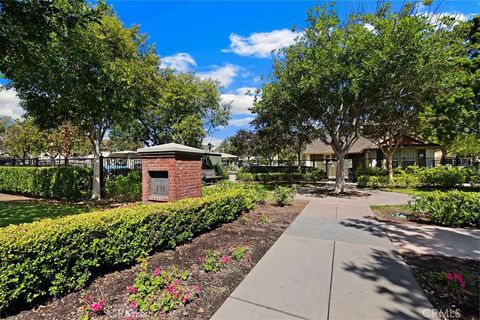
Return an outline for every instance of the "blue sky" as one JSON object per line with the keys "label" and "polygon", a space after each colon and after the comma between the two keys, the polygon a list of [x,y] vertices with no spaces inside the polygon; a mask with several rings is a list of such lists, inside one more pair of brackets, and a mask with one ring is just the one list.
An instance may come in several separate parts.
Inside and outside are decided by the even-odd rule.
{"label": "blue sky", "polygon": [[[218,143],[227,136],[233,135],[238,129],[248,127],[248,123],[253,117],[248,110],[253,100],[253,96],[246,94],[249,88],[260,88],[263,80],[271,72],[271,49],[278,49],[291,43],[295,35],[290,29],[295,25],[299,31],[305,26],[306,9],[324,2],[314,1],[130,1],[107,1],[127,27],[136,24],[140,25],[141,31],[148,34],[151,43],[155,43],[158,52],[165,66],[176,68],[180,71],[196,72],[200,77],[217,79],[222,85],[222,101],[233,103],[232,118],[228,126],[218,129],[210,134],[206,142]],[[446,13],[455,15],[462,19],[468,19],[472,14],[480,13],[480,1],[435,1],[431,8],[438,13]],[[22,114],[14,91],[0,91],[0,113],[17,117]],[[336,7],[341,16],[345,16],[349,11],[361,9],[368,11],[375,9],[376,1],[338,1]],[[394,1],[394,6],[402,5],[403,1]]]}

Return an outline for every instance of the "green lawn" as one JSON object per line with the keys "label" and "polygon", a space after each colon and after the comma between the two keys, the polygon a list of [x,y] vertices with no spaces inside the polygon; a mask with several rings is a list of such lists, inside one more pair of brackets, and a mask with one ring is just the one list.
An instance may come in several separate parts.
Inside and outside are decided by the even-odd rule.
{"label": "green lawn", "polygon": [[4,202],[0,202],[0,228],[12,224],[16,224],[27,223],[47,218],[56,218],[64,216],[87,212],[94,209],[88,205],[72,204],[46,203],[37,201],[6,201]]}

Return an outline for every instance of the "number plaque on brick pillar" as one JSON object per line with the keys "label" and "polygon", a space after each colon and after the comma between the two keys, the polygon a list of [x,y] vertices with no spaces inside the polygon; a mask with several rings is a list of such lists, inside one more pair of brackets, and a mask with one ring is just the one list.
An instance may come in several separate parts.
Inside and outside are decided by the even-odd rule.
{"label": "number plaque on brick pillar", "polygon": [[201,193],[202,158],[206,152],[202,150],[174,143],[142,148],[137,150],[142,161],[142,199],[145,203],[173,201],[185,198],[200,197]]}

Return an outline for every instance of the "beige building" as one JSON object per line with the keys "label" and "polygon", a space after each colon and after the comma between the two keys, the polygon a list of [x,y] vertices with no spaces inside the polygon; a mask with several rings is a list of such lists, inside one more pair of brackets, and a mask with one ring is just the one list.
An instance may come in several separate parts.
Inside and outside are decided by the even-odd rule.
{"label": "beige building", "polygon": [[[402,139],[393,157],[393,167],[400,167],[416,166],[427,167],[432,167],[440,165],[440,161],[442,154],[440,145],[426,142],[416,138],[405,135]],[[383,152],[372,142],[365,138],[361,137],[358,141],[354,143],[347,155],[346,166],[349,170],[346,170],[346,174],[350,173],[360,167],[364,167],[368,168],[377,166],[383,168],[386,164]],[[331,147],[322,142],[321,140],[317,139],[307,146],[303,154],[303,160],[305,160],[307,166],[312,166],[320,168],[327,172],[329,178],[335,178],[336,170],[336,166],[335,155]]]}

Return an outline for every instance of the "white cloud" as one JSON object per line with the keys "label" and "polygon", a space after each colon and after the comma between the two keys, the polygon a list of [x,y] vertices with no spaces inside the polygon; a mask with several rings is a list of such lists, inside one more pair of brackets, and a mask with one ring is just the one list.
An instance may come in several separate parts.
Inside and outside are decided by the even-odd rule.
{"label": "white cloud", "polygon": [[10,116],[15,119],[21,118],[21,117],[25,112],[20,106],[20,101],[16,94],[16,91],[12,89],[6,90],[0,87],[0,115]]}
{"label": "white cloud", "polygon": [[375,28],[372,24],[368,23],[364,24],[364,27],[369,31],[373,31]]}
{"label": "white cloud", "polygon": [[246,118],[233,119],[229,121],[229,124],[234,126],[238,126],[239,127],[249,125],[249,123],[255,119],[254,117],[244,117]]}
{"label": "white cloud", "polygon": [[208,145],[210,142],[213,146],[217,146],[224,140],[222,139],[217,138],[209,136],[205,138],[204,139],[202,144],[204,145]]}
{"label": "white cloud", "polygon": [[177,54],[161,58],[161,65],[162,67],[174,69],[180,72],[186,72],[190,71],[191,67],[195,67],[196,63],[192,56],[187,53],[177,53]]}
{"label": "white cloud", "polygon": [[213,70],[208,72],[198,73],[198,76],[203,79],[210,79],[214,80],[219,81],[222,86],[227,87],[233,82],[233,78],[239,73],[240,67],[236,65],[231,64],[227,64],[221,67],[217,67]]}
{"label": "white cloud", "polygon": [[223,103],[231,103],[232,107],[231,112],[233,115],[244,114],[251,114],[249,108],[253,107],[255,88],[244,87],[236,90],[235,92],[222,94],[221,99]]}
{"label": "white cloud", "polygon": [[288,46],[294,43],[294,39],[302,33],[294,32],[288,29],[282,29],[269,32],[254,33],[247,37],[241,36],[234,33],[230,34],[229,38],[230,40],[230,45],[228,49],[223,49],[222,52],[232,52],[242,56],[247,56],[268,57],[273,50],[277,50]]}

